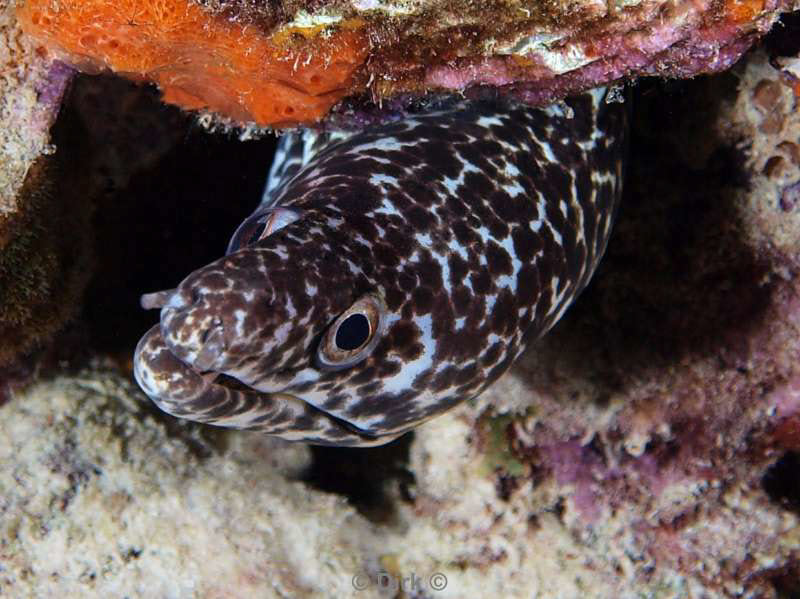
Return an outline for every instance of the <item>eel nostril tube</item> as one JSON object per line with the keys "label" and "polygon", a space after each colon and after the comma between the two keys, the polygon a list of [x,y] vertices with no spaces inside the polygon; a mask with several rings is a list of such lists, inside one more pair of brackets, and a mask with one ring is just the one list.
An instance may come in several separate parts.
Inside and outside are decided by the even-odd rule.
{"label": "eel nostril tube", "polygon": [[142,308],[146,310],[153,309],[159,309],[166,305],[175,294],[176,290],[174,289],[161,291],[141,295],[140,304]]}

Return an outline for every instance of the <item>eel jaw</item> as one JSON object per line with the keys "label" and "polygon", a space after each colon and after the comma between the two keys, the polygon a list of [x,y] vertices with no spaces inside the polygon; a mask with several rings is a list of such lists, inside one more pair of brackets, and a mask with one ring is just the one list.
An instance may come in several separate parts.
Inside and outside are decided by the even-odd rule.
{"label": "eel jaw", "polygon": [[369,435],[290,394],[279,392],[260,392],[243,385],[229,385],[219,382],[218,376],[199,372],[174,356],[163,339],[159,325],[155,325],[143,337],[137,345],[134,356],[134,375],[138,384],[156,405],[165,412],[177,417],[228,428],[256,430],[288,440],[324,445],[368,447],[385,444],[400,436],[402,432],[377,437]]}

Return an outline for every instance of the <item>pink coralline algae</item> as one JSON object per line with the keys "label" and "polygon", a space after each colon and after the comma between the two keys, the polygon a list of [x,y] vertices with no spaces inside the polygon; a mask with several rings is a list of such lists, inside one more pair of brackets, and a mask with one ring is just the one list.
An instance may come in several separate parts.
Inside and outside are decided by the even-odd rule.
{"label": "pink coralline algae", "polygon": [[[529,63],[520,77],[519,58],[459,59],[443,65],[430,67],[426,74],[426,83],[432,87],[460,90],[473,86],[503,86],[506,92],[533,103],[545,103],[574,91],[638,75],[685,77],[721,71],[730,67],[770,25],[769,14],[790,9],[792,3],[769,1],[760,9],[739,17],[760,16],[751,22],[748,18],[720,18],[711,2],[680,3],[654,11],[634,11],[625,18],[619,13],[620,20],[591,30],[591,36],[579,29],[574,32],[568,30],[549,45],[558,60],[551,56],[545,62],[537,51],[532,50],[526,56]],[[729,10],[738,3],[728,3],[725,10]]]}
{"label": "pink coralline algae", "polygon": [[781,191],[780,204],[781,209],[786,212],[792,211],[796,206],[800,197],[800,181],[787,186]]}

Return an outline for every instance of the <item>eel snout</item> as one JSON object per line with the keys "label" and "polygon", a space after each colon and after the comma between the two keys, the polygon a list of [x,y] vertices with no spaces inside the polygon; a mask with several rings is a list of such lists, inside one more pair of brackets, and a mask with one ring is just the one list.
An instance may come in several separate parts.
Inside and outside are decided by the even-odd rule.
{"label": "eel snout", "polygon": [[199,372],[224,370],[221,363],[228,348],[226,332],[226,324],[216,312],[209,308],[215,302],[209,302],[205,293],[196,292],[191,293],[185,289],[179,288],[145,294],[141,296],[140,303],[144,309],[161,309],[160,326],[163,340],[170,351],[180,360]]}
{"label": "eel snout", "polygon": [[259,430],[280,436],[287,440],[347,446],[366,446],[384,444],[399,435],[371,437],[290,394],[260,392],[215,374],[203,374],[177,358],[162,339],[160,325],[156,325],[147,332],[136,347],[134,358],[134,375],[138,384],[160,409],[174,416],[225,427],[240,429]]}

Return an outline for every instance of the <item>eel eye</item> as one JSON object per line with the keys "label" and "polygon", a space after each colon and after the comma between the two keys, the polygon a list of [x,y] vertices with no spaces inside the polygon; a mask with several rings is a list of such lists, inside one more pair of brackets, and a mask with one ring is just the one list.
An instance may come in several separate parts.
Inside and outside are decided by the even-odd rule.
{"label": "eel eye", "polygon": [[368,356],[377,344],[385,322],[386,307],[381,297],[374,294],[368,294],[359,298],[354,304],[338,317],[323,335],[317,353],[318,362],[323,369],[334,370],[346,368],[359,362]]}
{"label": "eel eye", "polygon": [[244,247],[250,246],[278,230],[300,218],[300,213],[295,209],[280,207],[260,208],[250,216],[238,227],[231,240],[226,251],[226,256]]}

